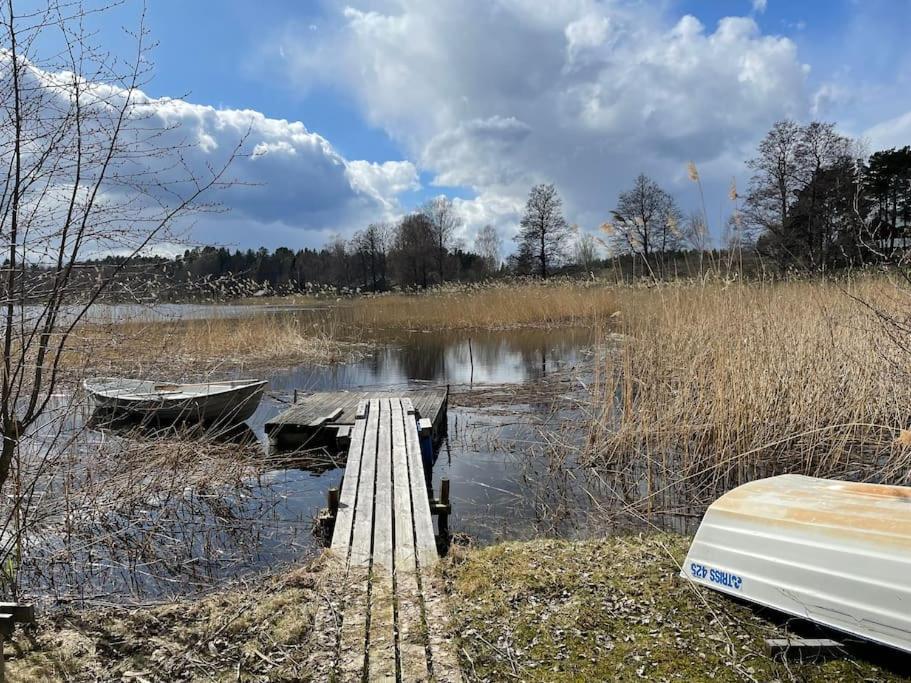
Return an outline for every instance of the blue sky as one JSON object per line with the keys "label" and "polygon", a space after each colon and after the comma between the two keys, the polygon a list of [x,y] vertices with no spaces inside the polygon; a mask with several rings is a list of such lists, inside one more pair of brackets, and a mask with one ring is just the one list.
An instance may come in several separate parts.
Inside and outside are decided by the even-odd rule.
{"label": "blue sky", "polygon": [[[569,220],[592,232],[608,217],[616,196],[640,171],[653,175],[688,210],[699,200],[684,171],[688,159],[700,165],[715,234],[729,211],[726,196],[732,177],[743,188],[749,179],[743,163],[768,126],[779,117],[835,119],[846,134],[864,138],[873,147],[911,142],[911,60],[905,31],[911,23],[911,2],[892,0],[728,0],[643,2],[629,0],[455,0],[243,1],[197,2],[154,0],[148,8],[148,26],[158,45],[153,54],[155,76],[143,89],[152,97],[184,97],[192,106],[182,112],[185,124],[222,150],[246,112],[257,113],[250,142],[257,163],[247,160],[239,173],[260,188],[227,195],[229,214],[208,218],[195,226],[191,239],[237,246],[318,246],[335,234],[348,235],[372,220],[392,220],[438,193],[452,196],[465,221],[460,235],[469,247],[479,226],[492,222],[510,239],[530,184],[555,181],[564,198]],[[130,46],[120,27],[135,25],[139,4],[130,2],[97,20],[100,41],[120,52]]]}

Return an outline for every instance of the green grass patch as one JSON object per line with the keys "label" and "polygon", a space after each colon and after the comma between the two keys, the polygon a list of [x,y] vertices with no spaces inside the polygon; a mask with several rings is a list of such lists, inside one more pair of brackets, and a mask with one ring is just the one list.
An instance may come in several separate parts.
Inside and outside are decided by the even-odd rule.
{"label": "green grass patch", "polygon": [[764,638],[785,636],[784,628],[758,615],[752,608],[683,581],[677,574],[689,544],[687,537],[659,534],[588,542],[540,541],[502,544],[482,549],[456,552],[443,567],[451,593],[450,604],[464,669],[472,680],[579,681],[772,681],[858,681],[907,680],[894,673],[848,655],[834,659],[801,663],[772,661],[764,652]]}

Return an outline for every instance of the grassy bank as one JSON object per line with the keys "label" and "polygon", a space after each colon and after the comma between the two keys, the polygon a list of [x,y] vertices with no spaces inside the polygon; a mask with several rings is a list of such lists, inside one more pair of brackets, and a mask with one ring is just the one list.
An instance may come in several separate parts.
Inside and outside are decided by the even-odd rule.
{"label": "grassy bank", "polygon": [[[443,565],[463,670],[470,681],[524,680],[529,681],[650,680],[715,681],[809,681],[904,680],[890,669],[902,664],[885,660],[882,650],[847,651],[836,659],[816,662],[774,662],[763,653],[764,637],[784,637],[786,627],[713,592],[688,585],[677,576],[677,564],[684,556],[689,539],[668,534],[585,542],[540,541],[502,544],[484,549],[458,550]],[[275,577],[254,577],[201,599],[130,610],[108,607],[41,618],[36,631],[27,637],[21,633],[6,648],[10,681],[177,680],[247,681],[308,680],[311,629],[314,611],[321,597],[317,564]]]}
{"label": "grassy bank", "polygon": [[849,652],[837,659],[812,663],[774,662],[764,654],[764,637],[783,637],[786,629],[759,616],[752,609],[704,589],[692,587],[677,576],[689,539],[680,536],[658,535],[583,542],[536,541],[528,543],[508,543],[470,552],[447,565],[446,574],[451,586],[455,631],[460,634],[463,666],[472,680],[577,681],[873,681],[905,679],[870,662],[856,659]]}

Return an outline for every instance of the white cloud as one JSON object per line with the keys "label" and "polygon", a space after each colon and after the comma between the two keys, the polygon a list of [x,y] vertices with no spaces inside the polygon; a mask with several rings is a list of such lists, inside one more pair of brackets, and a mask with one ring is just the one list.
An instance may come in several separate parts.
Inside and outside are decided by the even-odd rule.
{"label": "white cloud", "polygon": [[902,147],[911,144],[911,111],[873,126],[866,130],[862,138],[869,142],[870,151],[874,151],[896,147]]}
{"label": "white cloud", "polygon": [[568,218],[584,226],[599,225],[612,207],[617,195],[640,171],[652,174],[670,190],[691,193],[680,171],[690,158],[719,173],[717,186],[726,188],[732,174],[743,171],[741,161],[774,120],[787,116],[805,118],[812,105],[806,89],[807,72],[791,39],[762,34],[752,17],[730,17],[709,30],[691,15],[670,22],[654,4],[591,0],[435,0],[362,0],[328,18],[317,39],[302,43],[292,31],[280,43],[292,82],[306,85],[321,77],[354,97],[368,122],[385,130],[436,184],[474,188],[478,198],[462,202],[471,231],[489,217],[483,203],[494,202],[498,208],[488,213],[503,218],[503,207],[523,204],[530,183],[554,181],[566,200]]}
{"label": "white cloud", "polygon": [[[349,234],[372,220],[391,218],[401,213],[397,195],[419,188],[417,170],[411,161],[371,162],[345,159],[324,137],[307,129],[302,122],[271,118],[252,110],[222,109],[169,98],[155,99],[140,92],[134,94],[135,105],[122,133],[131,150],[126,163],[129,174],[156,174],[160,184],[149,185],[160,199],[185,187],[190,175],[205,179],[211,168],[219,168],[245,137],[245,142],[226,176],[235,183],[207,198],[221,203],[230,212],[197,216],[190,240],[244,246],[320,246],[329,233]],[[67,75],[29,67],[27,93],[51,112],[65,108],[69,90]],[[112,119],[126,92],[99,84],[87,84],[89,94],[84,106],[93,108],[101,121]],[[104,191],[112,197],[130,190],[109,182]],[[175,155],[158,153],[167,149],[180,150],[178,164]],[[0,66],[0,79],[9,78],[8,71]]]}
{"label": "white cloud", "polygon": [[436,172],[434,183],[438,185],[481,187],[492,185],[504,185],[525,179],[524,169],[511,163],[517,149],[526,139],[531,132],[531,126],[513,117],[494,116],[487,119],[472,119],[435,135],[425,146],[421,155],[424,165]]}
{"label": "white cloud", "polygon": [[381,164],[373,162],[361,161],[350,161],[347,165],[347,175],[352,187],[369,196],[374,197],[379,204],[386,207],[390,211],[395,211],[398,207],[397,196],[406,191],[419,189],[420,185],[416,169],[413,163],[405,161],[388,161]]}
{"label": "white cloud", "polygon": [[754,13],[760,14],[765,12],[767,8],[767,0],[752,0],[752,8]]}
{"label": "white cloud", "polygon": [[488,224],[493,225],[498,230],[505,243],[514,238],[520,216],[525,203],[525,199],[512,195],[502,195],[490,192],[482,192],[478,197],[470,199],[457,198],[452,201],[455,208],[463,218],[464,224],[460,229],[458,237],[471,244],[478,229]]}

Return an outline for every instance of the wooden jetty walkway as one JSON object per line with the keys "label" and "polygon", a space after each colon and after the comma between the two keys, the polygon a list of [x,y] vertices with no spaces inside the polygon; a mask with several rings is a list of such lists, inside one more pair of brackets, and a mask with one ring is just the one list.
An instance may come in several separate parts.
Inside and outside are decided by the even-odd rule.
{"label": "wooden jetty walkway", "polygon": [[438,558],[416,422],[416,412],[411,399],[395,397],[361,401],[356,411],[331,543],[323,575],[324,599],[317,611],[314,626],[314,651],[310,659],[315,680],[368,681],[462,681],[457,658],[451,639],[442,588],[434,571]]}
{"label": "wooden jetty walkway", "polygon": [[[372,399],[396,399],[402,395],[402,391],[396,392],[337,391],[295,394],[294,405],[265,422],[265,431],[272,443],[280,448],[314,447],[335,443],[337,435],[349,433],[354,424],[359,404]],[[435,443],[446,430],[448,389],[433,388],[408,391],[408,395],[418,416],[430,421]]]}

